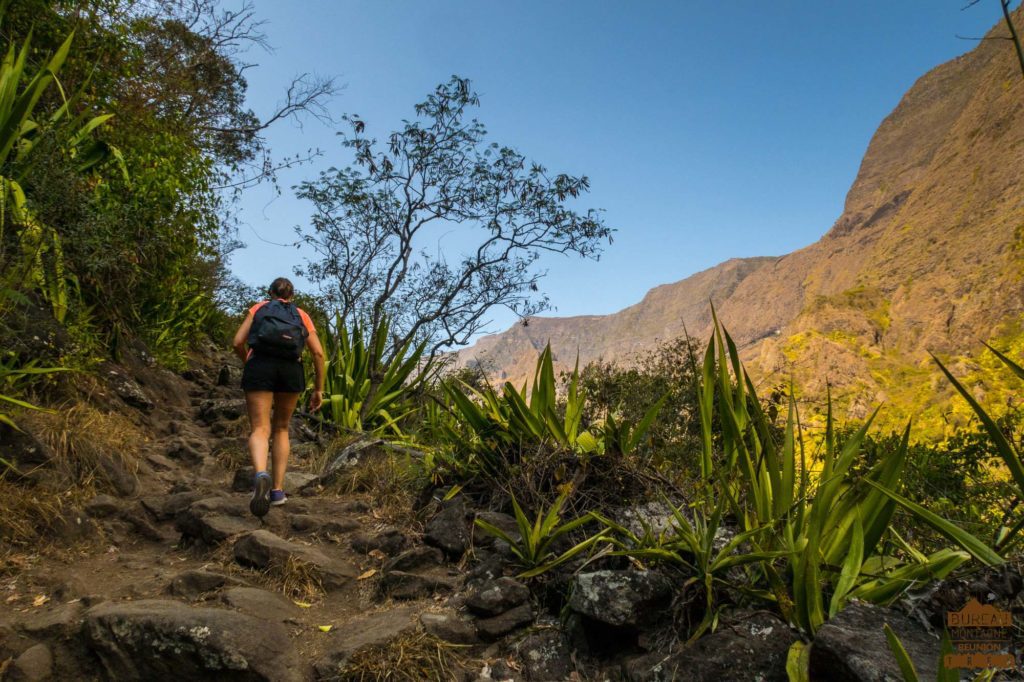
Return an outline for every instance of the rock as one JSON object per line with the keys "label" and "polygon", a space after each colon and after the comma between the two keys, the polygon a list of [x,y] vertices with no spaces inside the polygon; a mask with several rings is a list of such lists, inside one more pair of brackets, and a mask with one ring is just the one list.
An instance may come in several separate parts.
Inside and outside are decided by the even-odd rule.
{"label": "rock", "polygon": [[319,575],[322,586],[327,589],[337,589],[347,584],[358,575],[357,569],[346,562],[332,559],[317,549],[285,540],[265,530],[258,530],[241,537],[235,544],[233,549],[234,557],[238,563],[246,566],[263,569],[273,566],[285,566],[289,559],[296,560],[314,567]]}
{"label": "rock", "polygon": [[320,679],[341,679],[340,675],[346,663],[353,654],[364,648],[381,646],[414,629],[415,625],[413,618],[417,609],[413,607],[404,607],[377,613],[350,621],[346,626],[337,630],[326,653],[315,665],[316,672]]}
{"label": "rock", "polygon": [[435,547],[417,546],[399,554],[385,563],[383,567],[384,572],[395,571],[403,571],[407,572],[440,565],[444,559],[441,551]]}
{"label": "rock", "polygon": [[297,682],[303,678],[299,661],[295,659],[287,630],[280,624],[260,620],[246,614],[228,610],[208,608],[192,608],[177,602],[161,600],[143,600],[135,602],[103,604],[88,610],[81,633],[86,645],[98,655],[108,678],[119,680],[256,680]]}
{"label": "rock", "polygon": [[230,399],[218,399],[206,400],[200,405],[199,412],[199,417],[208,424],[220,421],[234,421],[246,414],[246,406],[244,398],[234,398]]}
{"label": "rock", "polygon": [[175,576],[164,590],[173,595],[192,600],[197,600],[206,593],[216,590],[227,584],[237,582],[227,576],[219,573],[199,569],[185,571]]}
{"label": "rock", "polygon": [[99,459],[99,472],[102,477],[116,493],[122,497],[128,497],[134,494],[138,487],[138,481],[135,471],[129,470],[127,464],[120,456],[110,455]]}
{"label": "rock", "polygon": [[361,524],[353,520],[345,519],[327,521],[321,526],[320,531],[322,534],[337,535],[348,533],[361,528]]}
{"label": "rock", "polygon": [[299,471],[294,471],[288,470],[285,475],[285,490],[290,492],[299,493],[308,486],[310,486],[318,481],[319,477],[313,474]]}
{"label": "rock", "polygon": [[[476,518],[489,524],[504,532],[512,538],[516,540],[520,539],[521,535],[518,524],[514,517],[504,513],[488,511],[477,512]],[[474,524],[473,529],[473,539],[474,545],[481,546],[487,546],[493,544],[496,538],[492,535]]]}
{"label": "rock", "polygon": [[149,452],[144,455],[145,460],[152,468],[155,472],[164,472],[176,469],[175,463],[161,454]]}
{"label": "rock", "polygon": [[165,496],[156,496],[143,498],[141,502],[147,511],[158,521],[164,521],[172,519],[185,510],[196,501],[204,497],[203,493],[191,491],[177,493]]}
{"label": "rock", "polygon": [[389,556],[393,556],[399,553],[405,546],[408,539],[397,529],[390,526],[374,533],[362,532],[354,535],[351,541],[352,549],[363,554],[368,554],[372,551],[377,550]]}
{"label": "rock", "polygon": [[321,518],[306,514],[292,514],[290,524],[292,529],[299,532],[315,532],[324,524]]}
{"label": "rock", "polygon": [[529,635],[519,642],[514,647],[523,666],[523,671],[527,680],[538,682],[569,679],[575,670],[571,648],[560,630],[551,627]]}
{"label": "rock", "polygon": [[420,622],[426,632],[432,636],[447,642],[470,645],[478,643],[479,639],[476,629],[473,623],[462,618],[452,611],[440,613],[426,612],[420,615]]}
{"label": "rock", "polygon": [[672,589],[672,582],[662,574],[653,571],[617,570],[604,570],[576,575],[568,605],[575,612],[602,623],[614,626],[626,626],[635,627],[653,620],[668,608]]}
{"label": "rock", "polygon": [[85,512],[94,518],[105,518],[119,514],[121,510],[121,502],[112,496],[104,494],[101,494],[96,496],[85,505]]}
{"label": "rock", "polygon": [[476,625],[481,638],[492,641],[496,640],[512,632],[533,622],[534,616],[530,604],[523,604],[496,616],[477,620]]}
{"label": "rock", "polygon": [[192,465],[197,465],[203,462],[205,454],[204,450],[209,450],[200,444],[195,442],[189,442],[183,439],[177,439],[169,443],[163,454],[168,458]]}
{"label": "rock", "polygon": [[77,628],[82,611],[82,606],[77,603],[59,605],[41,613],[36,613],[27,618],[21,625],[21,630],[31,637],[42,639],[60,639],[68,636]]}
{"label": "rock", "polygon": [[464,502],[461,498],[457,498],[432,518],[425,528],[424,539],[428,544],[438,547],[448,555],[454,558],[459,558],[468,549],[471,539],[469,527],[466,521],[466,508]]}
{"label": "rock", "polygon": [[[613,520],[626,528],[638,537],[642,537],[648,530],[656,536],[672,530],[674,517],[672,506],[663,501],[648,501],[648,502],[617,509],[612,516]],[[686,505],[680,505],[683,509]]]}
{"label": "rock", "polygon": [[399,600],[412,600],[431,596],[438,593],[450,593],[454,588],[454,584],[449,581],[434,577],[398,571],[391,571],[384,574],[380,584],[380,589],[383,594]]}
{"label": "rock", "polygon": [[502,577],[508,564],[507,560],[501,555],[494,553],[487,553],[485,549],[474,554],[481,560],[467,575],[467,583],[474,584],[484,581],[489,581]]}
{"label": "rock", "polygon": [[260,522],[249,514],[246,501],[239,499],[224,497],[213,497],[196,501],[176,516],[175,526],[185,538],[197,540],[212,546],[240,533],[260,528]]}
{"label": "rock", "polygon": [[29,468],[52,461],[56,455],[52,449],[24,427],[20,431],[16,430],[5,424],[0,424],[0,440],[4,445],[4,457],[19,466]]}
{"label": "rock", "polygon": [[254,476],[254,470],[250,465],[236,470],[233,476],[231,487],[232,492],[250,492],[253,490]]}
{"label": "rock", "polygon": [[232,365],[222,365],[218,371],[216,384],[219,386],[230,386],[237,387],[240,383],[242,374],[242,370],[236,366]]}
{"label": "rock", "polygon": [[40,682],[51,679],[53,672],[53,656],[49,648],[44,644],[36,644],[25,651],[12,662],[8,670],[5,679],[11,682]]}
{"label": "rock", "polygon": [[129,524],[137,534],[148,540],[159,542],[166,540],[163,532],[154,525],[150,519],[150,515],[145,507],[140,502],[136,502],[133,506],[123,510],[118,517]]}
{"label": "rock", "polygon": [[[766,682],[787,682],[786,663],[789,648],[799,638],[788,625],[773,614],[761,611],[749,613],[744,617],[723,625],[714,633],[706,635],[677,653],[668,655],[663,652],[652,653],[631,659],[623,666],[623,677],[630,682],[667,682],[671,680],[685,679],[697,682],[717,682],[728,679],[756,680]],[[818,678],[812,674],[811,679],[837,679],[830,676]]]}
{"label": "rock", "polygon": [[910,656],[922,681],[936,679],[940,652],[940,641],[926,632],[923,627],[897,611],[862,602],[853,602],[817,630],[810,654],[810,673],[812,679],[828,679],[840,682],[879,682],[890,679],[898,680],[902,678],[897,662],[890,649],[882,625],[888,623],[897,635]]}
{"label": "rock", "polygon": [[484,582],[471,589],[467,596],[466,605],[472,612],[484,616],[494,616],[525,603],[530,597],[529,589],[523,584],[512,578],[502,577],[495,580]]}
{"label": "rock", "polygon": [[352,500],[342,504],[340,510],[345,513],[358,514],[363,514],[368,513],[371,509],[369,504],[362,500]]}
{"label": "rock", "polygon": [[258,618],[274,621],[283,621],[298,614],[299,608],[290,600],[279,594],[260,589],[248,587],[233,587],[224,591],[221,596],[221,600],[226,604]]}
{"label": "rock", "polygon": [[128,405],[144,411],[150,411],[154,405],[138,383],[133,379],[129,377],[111,363],[104,363],[104,367],[97,374],[104,378],[109,388]]}
{"label": "rock", "polygon": [[355,466],[366,456],[379,451],[379,447],[384,441],[379,439],[363,438],[344,447],[327,466],[319,478],[320,483],[326,485],[343,472]]}

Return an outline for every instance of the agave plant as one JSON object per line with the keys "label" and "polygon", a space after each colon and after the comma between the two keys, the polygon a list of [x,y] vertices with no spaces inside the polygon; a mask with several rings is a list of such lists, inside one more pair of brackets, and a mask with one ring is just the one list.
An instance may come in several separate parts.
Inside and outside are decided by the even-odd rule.
{"label": "agave plant", "polygon": [[[791,398],[782,438],[777,438],[740,360],[736,345],[715,318],[715,326],[705,357],[699,396],[704,445],[701,468],[705,485],[715,499],[724,500],[748,537],[750,553],[783,557],[751,563],[751,582],[764,588],[760,595],[774,602],[788,621],[812,634],[851,597],[886,603],[919,582],[943,577],[972,557],[992,566],[1003,561],[997,553],[951,524],[935,517],[935,526],[961,549],[945,549],[926,557],[889,532],[892,515],[903,499],[898,495],[908,451],[909,424],[897,451],[859,476],[851,470],[874,415],[841,447],[837,446],[830,400],[819,469],[812,478],[795,403]],[[893,538],[906,558],[899,559],[885,552],[882,538]],[[712,420],[716,413],[722,426],[719,439],[712,432]]]}
{"label": "agave plant", "polygon": [[[371,337],[376,342],[369,346],[358,323],[349,331],[339,316],[333,330],[327,330],[323,338],[326,360],[323,413],[328,419],[342,428],[354,431],[389,431],[401,436],[397,423],[411,411],[408,399],[410,392],[422,383],[430,369],[428,363],[423,362],[425,342],[413,348],[410,341],[393,354],[389,362],[384,358],[390,322],[384,318]],[[380,368],[381,375],[376,385],[371,376],[372,367]]]}
{"label": "agave plant", "polygon": [[568,495],[563,492],[547,511],[541,509],[531,522],[513,495],[512,504],[519,532],[516,538],[482,519],[477,519],[475,523],[481,529],[507,543],[524,568],[518,577],[523,578],[535,577],[572,559],[596,545],[603,537],[606,530],[590,536],[560,553],[556,553],[554,548],[556,540],[595,520],[595,516],[589,513],[561,524],[561,514]]}

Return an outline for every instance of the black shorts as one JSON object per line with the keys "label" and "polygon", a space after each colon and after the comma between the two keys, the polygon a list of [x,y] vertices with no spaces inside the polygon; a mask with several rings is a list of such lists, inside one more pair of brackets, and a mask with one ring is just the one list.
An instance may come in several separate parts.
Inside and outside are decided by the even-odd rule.
{"label": "black shorts", "polygon": [[245,364],[242,376],[241,386],[244,391],[265,391],[289,393],[299,393],[303,391],[306,385],[303,365],[300,361],[273,357],[261,357],[257,355],[252,355]]}

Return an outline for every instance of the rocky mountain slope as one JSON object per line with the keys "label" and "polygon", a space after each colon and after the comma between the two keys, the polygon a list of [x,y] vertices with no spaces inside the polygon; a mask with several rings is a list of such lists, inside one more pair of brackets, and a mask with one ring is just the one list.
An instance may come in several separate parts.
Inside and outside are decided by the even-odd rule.
{"label": "rocky mountain slope", "polygon": [[[1024,84],[1009,42],[992,40],[924,75],[910,90],[874,134],[839,219],[817,243],[782,257],[732,260],[678,282],[655,288],[638,304],[612,315],[565,318],[532,318],[461,353],[462,363],[482,362],[497,375],[520,382],[531,374],[537,349],[549,341],[563,367],[571,366],[579,349],[581,364],[596,358],[622,362],[686,330],[703,339],[710,331],[709,299],[740,346],[750,368],[761,382],[781,383],[793,378],[804,397],[821,398],[827,385],[850,416],[862,416],[870,405],[887,400],[893,420],[924,412],[931,428],[940,428],[949,393],[937,379],[927,356],[930,351],[951,359],[960,375],[981,380],[978,355],[983,339],[1013,350],[1021,343],[1021,316],[1024,310]],[[981,386],[993,400],[1002,396],[998,385]],[[1006,35],[1006,27],[998,24],[989,35]],[[1024,24],[1024,11],[1016,10],[1016,21]]]}

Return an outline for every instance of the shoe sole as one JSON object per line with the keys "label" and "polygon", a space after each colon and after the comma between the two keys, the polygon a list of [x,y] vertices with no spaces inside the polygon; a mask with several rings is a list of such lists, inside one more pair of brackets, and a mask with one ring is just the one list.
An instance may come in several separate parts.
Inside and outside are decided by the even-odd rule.
{"label": "shoe sole", "polygon": [[284,499],[279,501],[272,501],[270,502],[270,506],[282,506],[287,503],[287,498]]}
{"label": "shoe sole", "polygon": [[268,513],[271,503],[269,497],[271,482],[268,477],[261,476],[256,479],[254,495],[250,503],[250,510],[253,515],[260,518],[264,516]]}

